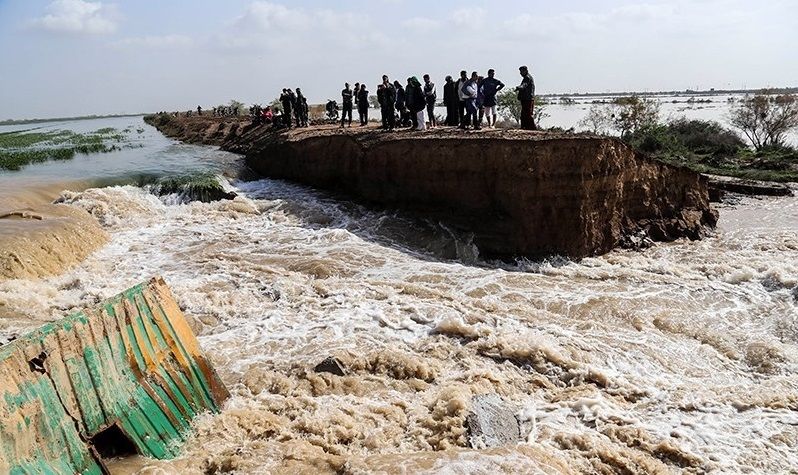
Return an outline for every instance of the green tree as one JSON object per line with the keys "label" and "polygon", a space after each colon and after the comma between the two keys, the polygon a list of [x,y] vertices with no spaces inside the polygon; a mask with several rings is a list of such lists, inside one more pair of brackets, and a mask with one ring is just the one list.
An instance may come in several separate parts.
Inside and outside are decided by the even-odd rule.
{"label": "green tree", "polygon": [[[511,89],[504,89],[497,94],[496,98],[498,113],[506,120],[512,120],[520,124],[521,114],[521,103],[518,101],[516,92]],[[545,110],[547,104],[545,100],[539,96],[535,96],[535,105],[533,111],[533,118],[537,126],[540,126],[541,121],[551,116]]]}
{"label": "green tree", "polygon": [[237,110],[238,114],[246,114],[245,106],[243,102],[233,99],[229,102],[228,107],[229,107],[233,110]]}
{"label": "green tree", "polygon": [[593,104],[584,118],[579,121],[578,126],[591,132],[598,135],[604,135],[608,134],[609,130],[613,128],[613,115],[611,109],[607,106],[603,104]]}
{"label": "green tree", "polygon": [[637,96],[617,98],[613,103],[613,112],[611,117],[613,126],[619,132],[622,139],[634,134],[638,131],[645,128],[655,126],[659,121],[659,112],[660,106],[658,101]]}
{"label": "green tree", "polygon": [[741,100],[738,106],[732,109],[729,117],[730,123],[745,135],[757,151],[770,147],[780,147],[785,145],[785,138],[787,133],[792,130],[798,128],[798,98],[794,95],[785,95],[771,96],[763,94],[759,94],[752,97],[748,96]]}

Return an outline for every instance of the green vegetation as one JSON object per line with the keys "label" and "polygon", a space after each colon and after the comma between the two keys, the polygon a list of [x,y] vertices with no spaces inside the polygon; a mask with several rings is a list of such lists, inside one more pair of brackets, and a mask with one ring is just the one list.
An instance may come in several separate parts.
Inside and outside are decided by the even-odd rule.
{"label": "green vegetation", "polygon": [[164,177],[158,180],[152,189],[154,193],[160,196],[176,194],[189,201],[196,201],[209,202],[232,197],[225,190],[216,174],[211,172],[197,172],[195,173]]}
{"label": "green vegetation", "polygon": [[[121,145],[126,139],[126,135],[113,128],[103,128],[91,133],[83,134],[63,130],[44,132],[36,132],[31,129],[19,131],[0,133],[0,169],[11,170],[19,170],[25,165],[53,160],[68,160],[73,158],[76,154],[105,153],[121,149]],[[115,142],[109,146],[109,142]]]}
{"label": "green vegetation", "polygon": [[[517,92],[512,88],[506,88],[499,92],[496,97],[497,109],[498,114],[505,120],[511,120],[516,123],[520,123],[521,115],[521,104],[517,98]],[[540,127],[541,122],[551,116],[545,110],[548,103],[544,97],[540,96],[535,96],[533,112],[533,118],[536,126]]]}
{"label": "green vegetation", "polygon": [[737,134],[715,122],[698,120],[679,119],[667,124],[657,124],[643,128],[626,137],[626,141],[636,148],[668,163],[685,166],[697,172],[738,177],[748,179],[783,182],[798,181],[798,150],[788,146],[773,146],[752,151]]}
{"label": "green vegetation", "polygon": [[616,134],[623,140],[638,149],[668,163],[685,166],[698,172],[768,181],[798,181],[798,150],[785,143],[787,133],[798,128],[798,98],[789,95],[771,96],[761,94],[741,100],[732,108],[729,118],[732,125],[748,138],[748,143],[736,132],[712,121],[677,119],[665,124],[660,121],[659,105],[655,100],[634,96],[614,99],[611,104],[593,104],[579,125],[582,129],[600,135]]}

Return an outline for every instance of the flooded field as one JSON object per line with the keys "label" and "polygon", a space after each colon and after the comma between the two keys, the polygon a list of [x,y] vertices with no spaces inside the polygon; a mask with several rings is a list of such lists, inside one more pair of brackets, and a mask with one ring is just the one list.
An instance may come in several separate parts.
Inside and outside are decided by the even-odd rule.
{"label": "flooded field", "polygon": [[[114,463],[115,473],[438,473],[721,472],[778,473],[798,470],[798,255],[798,198],[742,199],[734,205],[721,205],[719,229],[704,241],[661,244],[641,252],[619,251],[577,262],[564,260],[506,263],[485,261],[466,237],[451,234],[443,225],[367,208],[309,189],[274,180],[228,181],[239,196],[233,201],[184,203],[174,197],[157,197],[137,184],[137,176],[211,169],[220,173],[237,167],[235,156],[209,148],[174,143],[144,124],[143,148],[31,166],[19,172],[0,173],[5,202],[38,205],[54,198],[93,215],[106,240],[85,260],[58,276],[0,281],[0,341],[60,317],[75,308],[91,305],[151,276],[163,275],[233,395],[221,415],[202,417],[181,458],[167,463],[138,458]],[[525,440],[514,448],[468,450],[464,424],[472,394],[497,393],[515,405]],[[332,355],[347,369],[345,377],[313,372],[314,366]]]}

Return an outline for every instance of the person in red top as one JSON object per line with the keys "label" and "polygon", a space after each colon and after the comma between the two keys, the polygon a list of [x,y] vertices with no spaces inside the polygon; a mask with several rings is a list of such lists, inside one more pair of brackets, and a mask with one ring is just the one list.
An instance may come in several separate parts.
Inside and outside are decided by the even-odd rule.
{"label": "person in red top", "polygon": [[273,113],[270,107],[271,106],[266,106],[263,111],[262,114],[262,119],[264,123],[269,124],[273,122]]}

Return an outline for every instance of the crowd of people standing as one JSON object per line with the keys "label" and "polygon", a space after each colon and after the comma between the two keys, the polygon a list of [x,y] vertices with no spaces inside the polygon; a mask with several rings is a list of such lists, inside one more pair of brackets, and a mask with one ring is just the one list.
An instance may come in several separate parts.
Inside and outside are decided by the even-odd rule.
{"label": "crowd of people standing", "polygon": [[[387,75],[382,75],[382,81],[376,88],[376,100],[380,110],[382,129],[393,130],[400,127],[422,130],[443,125],[468,129],[481,130],[483,122],[490,128],[495,128],[497,120],[497,95],[507,86],[495,76],[495,71],[490,68],[484,78],[475,71],[469,76],[464,69],[456,81],[450,76],[446,76],[443,88],[443,104],[447,110],[443,124],[439,124],[435,112],[438,96],[437,88],[428,74],[422,75],[423,83],[415,76],[408,77],[404,85],[397,80],[391,81]],[[371,96],[365,83],[356,83],[353,88],[347,82],[341,92],[342,108],[340,127],[352,127],[353,113],[357,109],[360,126],[368,125]],[[290,128],[294,119],[297,127],[308,127],[308,105],[306,99],[298,87],[295,92],[286,87],[278,100],[282,106],[282,114],[278,115],[279,111],[275,111],[274,122]],[[523,129],[534,130],[536,126],[533,116],[534,108],[535,84],[527,66],[520,66],[519,71],[522,78],[520,85],[514,88],[521,105],[521,125]]]}
{"label": "crowd of people standing", "polygon": [[[496,78],[494,69],[489,69],[486,77],[479,76],[477,72],[473,72],[469,77],[466,71],[461,71],[459,79],[455,81],[448,75],[443,88],[443,104],[446,108],[446,117],[443,125],[458,127],[462,129],[472,128],[476,130],[481,129],[484,118],[488,127],[495,128],[497,119],[497,94],[505,88],[505,84]],[[434,111],[438,96],[436,86],[426,73],[423,77],[423,84],[414,76],[407,78],[406,84],[402,85],[398,80],[391,81],[387,75],[382,76],[382,83],[377,86],[376,97],[381,112],[382,128],[392,130],[398,127],[408,127],[414,130],[423,130],[428,127],[433,128],[439,125]],[[360,125],[365,126],[368,121],[369,96],[365,84],[356,83],[353,91],[347,82],[342,92],[343,114],[340,127],[351,126],[353,105],[357,106],[360,118]],[[521,66],[518,71],[522,77],[521,84],[515,88],[517,97],[521,104],[521,128],[532,130],[536,128],[533,117],[535,86],[534,81],[526,66]]]}

